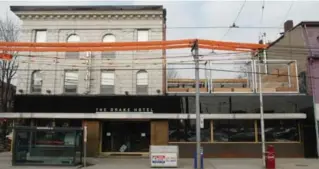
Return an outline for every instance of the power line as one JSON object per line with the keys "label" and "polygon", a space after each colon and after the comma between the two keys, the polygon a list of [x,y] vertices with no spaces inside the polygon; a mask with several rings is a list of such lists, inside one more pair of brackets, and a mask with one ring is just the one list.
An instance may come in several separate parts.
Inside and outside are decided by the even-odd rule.
{"label": "power line", "polygon": [[[280,75],[273,73],[265,73],[259,72],[245,71],[237,70],[223,69],[205,68],[198,68],[201,70],[207,70],[225,72],[242,73],[256,74],[261,75],[271,75],[278,76],[293,77],[297,78],[302,77],[304,77],[312,79],[319,79],[319,77],[309,76],[290,75]],[[110,70],[119,71],[138,71],[141,69],[125,68],[118,68],[114,69],[110,68]],[[194,70],[194,68],[166,68],[166,70]],[[53,69],[46,69],[42,71],[60,71],[64,72],[66,70],[73,70],[69,68],[70,69],[61,69],[57,70]],[[161,68],[147,68],[147,70],[164,70]],[[32,69],[18,69],[18,71],[29,71]],[[89,69],[92,71],[101,71],[101,69]],[[86,71],[86,69],[83,69],[83,71]],[[33,69],[36,70],[38,69]],[[76,70],[78,69],[73,69]]]}
{"label": "power line", "polygon": [[[264,16],[265,0],[263,0],[262,3],[262,9],[261,14],[260,25],[262,28]],[[262,35],[263,30],[264,29],[260,28],[260,35]]]}
{"label": "power line", "polygon": [[228,33],[230,32],[231,28],[238,28],[238,26],[236,26],[236,23],[244,7],[246,3],[246,0],[245,0],[241,6],[241,7],[238,13],[237,14],[237,15],[234,21],[233,20],[233,25],[229,26],[227,30],[223,36],[222,36],[221,40],[225,38]]}
{"label": "power line", "polygon": [[291,1],[290,5],[286,13],[282,22],[281,21],[282,24],[280,25],[283,25],[285,21],[286,21],[288,16],[289,16],[289,14],[293,6],[295,1]]}

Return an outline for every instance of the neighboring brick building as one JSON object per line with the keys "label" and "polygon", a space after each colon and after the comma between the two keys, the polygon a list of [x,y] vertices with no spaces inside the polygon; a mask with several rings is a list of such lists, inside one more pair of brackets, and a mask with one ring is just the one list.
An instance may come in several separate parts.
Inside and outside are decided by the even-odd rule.
{"label": "neighboring brick building", "polygon": [[[319,52],[319,21],[305,21],[301,22],[294,26],[292,20],[287,20],[284,25],[284,34],[275,41],[271,43],[267,50],[267,58],[276,59],[289,59],[297,61],[297,73],[299,80],[299,92],[313,96],[313,101],[315,105],[315,117],[317,125],[316,131],[317,135],[317,153],[319,153],[318,129],[319,117]],[[275,67],[267,67],[273,69]]]}

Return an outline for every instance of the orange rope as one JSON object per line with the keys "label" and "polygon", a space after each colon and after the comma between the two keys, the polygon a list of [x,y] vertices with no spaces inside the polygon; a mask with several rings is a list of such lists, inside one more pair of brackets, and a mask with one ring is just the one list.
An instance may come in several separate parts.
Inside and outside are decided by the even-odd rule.
{"label": "orange rope", "polygon": [[252,50],[246,49],[239,49],[235,47],[221,46],[215,46],[207,45],[199,44],[199,48],[207,49],[218,50],[233,51],[240,51],[245,52],[249,52]]}
{"label": "orange rope", "polygon": [[22,51],[29,52],[77,52],[96,51],[122,51],[141,50],[150,50],[167,49],[171,49],[188,48],[192,46],[189,44],[183,44],[181,45],[177,45],[157,46],[139,46],[119,47],[1,47],[0,45],[0,50],[9,51],[15,51],[24,52]]}
{"label": "orange rope", "polygon": [[126,46],[124,47],[131,46],[149,46],[168,45],[188,44],[191,44],[195,41],[192,39],[187,39],[183,40],[179,40],[161,41],[157,41],[137,42],[79,42],[59,43],[45,43],[25,42],[0,42],[0,46],[13,47],[121,47]]}
{"label": "orange rope", "polygon": [[[24,42],[0,42],[0,46],[11,47],[118,47],[139,46],[146,46],[171,45],[188,44],[192,44],[196,40],[194,39],[187,39],[183,40],[179,40],[161,41],[136,42],[111,42],[107,43],[101,42],[81,42],[75,43],[77,42],[69,43],[44,43]],[[258,49],[265,48],[268,46],[266,45],[260,44],[246,43],[224,42],[220,41],[204,40],[198,39],[199,44],[208,45],[221,46],[228,47],[232,47],[248,49]]]}
{"label": "orange rope", "polygon": [[228,42],[217,41],[207,40],[198,40],[199,45],[200,44],[211,45],[219,46],[232,47],[240,48],[251,49],[262,49],[267,47],[267,45],[261,44],[245,43]]}

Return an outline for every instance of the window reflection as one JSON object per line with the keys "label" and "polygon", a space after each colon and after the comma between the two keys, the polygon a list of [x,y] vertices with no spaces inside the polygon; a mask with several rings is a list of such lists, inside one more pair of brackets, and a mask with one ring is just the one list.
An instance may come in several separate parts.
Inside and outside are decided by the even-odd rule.
{"label": "window reflection", "polygon": [[[188,120],[169,120],[169,141],[172,142],[196,142],[196,120],[192,120],[186,119]],[[204,120],[204,127],[205,128],[201,129],[201,141],[204,142],[210,142],[211,140],[210,121],[208,120]]]}
{"label": "window reflection", "polygon": [[[297,120],[266,120],[265,123],[265,140],[269,142],[283,142],[300,141],[299,129],[299,125]],[[258,120],[258,141],[261,141],[261,134],[260,123]]]}
{"label": "window reflection", "polygon": [[217,142],[254,142],[255,140],[255,136],[254,121],[252,120],[215,120],[217,121],[213,121],[214,130],[213,135],[214,133],[214,141]]}

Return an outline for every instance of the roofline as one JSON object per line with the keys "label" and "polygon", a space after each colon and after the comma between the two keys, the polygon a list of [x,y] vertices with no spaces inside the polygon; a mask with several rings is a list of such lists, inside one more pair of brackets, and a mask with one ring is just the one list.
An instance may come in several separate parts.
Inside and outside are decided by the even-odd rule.
{"label": "roofline", "polygon": [[[301,26],[306,26],[304,25],[311,26],[319,26],[319,22],[317,21],[302,21],[289,30],[286,31],[289,32],[290,32]],[[267,48],[268,49],[277,43],[282,39],[284,38],[285,34],[285,33],[283,34],[277,39],[268,45]]]}
{"label": "roofline", "polygon": [[82,5],[84,6],[10,6],[10,10],[13,12],[33,11],[103,11],[108,10],[106,11],[123,10],[130,10],[128,11],[137,10],[164,10],[163,5],[131,5],[107,6],[86,6]]}

